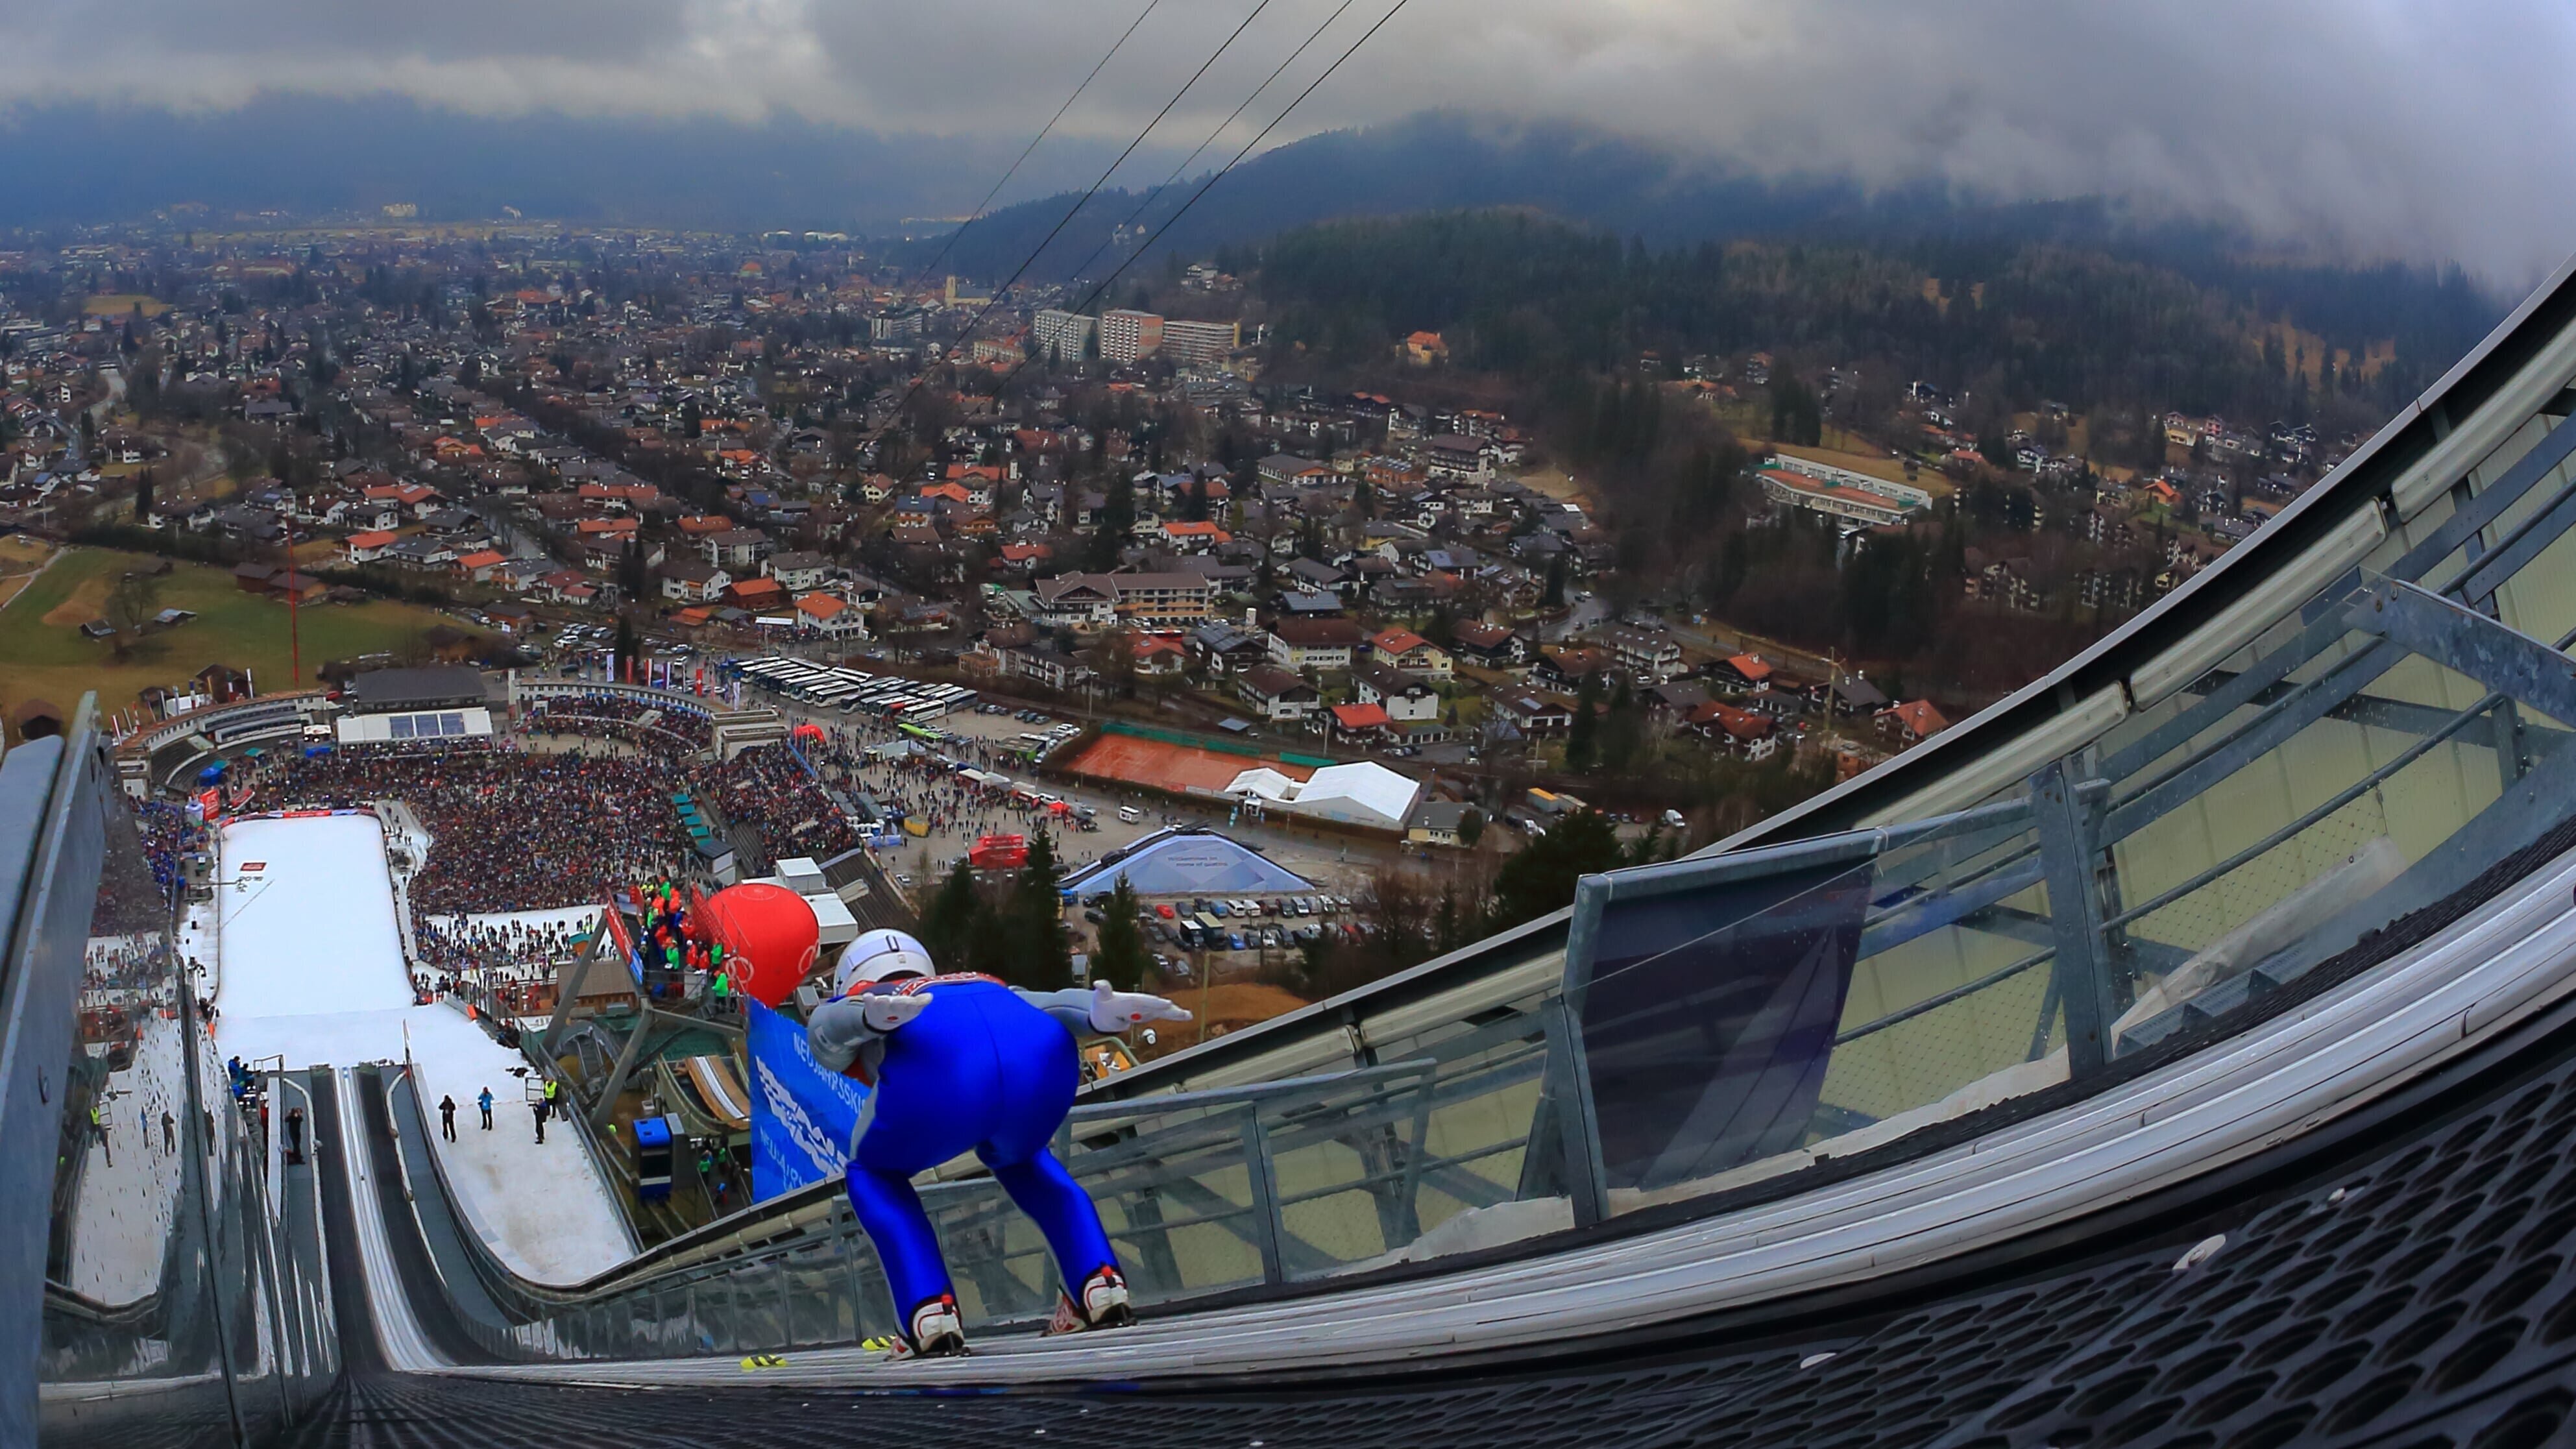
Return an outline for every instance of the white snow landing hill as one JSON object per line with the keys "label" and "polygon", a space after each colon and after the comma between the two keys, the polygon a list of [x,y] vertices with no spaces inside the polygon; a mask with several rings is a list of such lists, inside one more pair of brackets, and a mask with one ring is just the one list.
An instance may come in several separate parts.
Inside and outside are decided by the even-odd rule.
{"label": "white snow landing hill", "polygon": [[[281,1056],[287,1069],[410,1060],[446,1172],[467,1217],[503,1260],[526,1277],[559,1284],[576,1282],[620,1263],[635,1250],[621,1218],[570,1123],[558,1123],[540,1146],[516,1068],[527,1064],[446,1003],[417,1007],[403,953],[383,829],[372,813],[334,812],[243,819],[222,826],[218,838],[217,1048],[252,1064]],[[436,1140],[437,1104],[444,1095],[457,1101],[457,1143]],[[474,1098],[487,1086],[495,1096],[494,1130],[481,1130]]]}

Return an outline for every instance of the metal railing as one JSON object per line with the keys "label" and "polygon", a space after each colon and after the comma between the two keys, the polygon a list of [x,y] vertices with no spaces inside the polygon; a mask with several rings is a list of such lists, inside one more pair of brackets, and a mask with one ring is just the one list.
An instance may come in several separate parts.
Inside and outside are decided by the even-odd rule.
{"label": "metal railing", "polygon": [[200,989],[175,954],[174,895],[156,875],[85,701],[67,737],[0,760],[0,836],[18,836],[36,847],[13,911],[0,1018],[9,1022],[0,1131],[13,1163],[55,1163],[54,1171],[0,1176],[12,1251],[33,1253],[7,1281],[44,1285],[12,1303],[0,1377],[0,1443],[118,1432],[144,1403],[164,1427],[192,1425],[207,1443],[255,1439],[293,1424],[318,1402],[338,1371],[338,1333],[321,1274],[310,1174],[280,1174],[284,1195],[271,1195],[274,1147],[251,1112],[232,1098],[196,1004]]}

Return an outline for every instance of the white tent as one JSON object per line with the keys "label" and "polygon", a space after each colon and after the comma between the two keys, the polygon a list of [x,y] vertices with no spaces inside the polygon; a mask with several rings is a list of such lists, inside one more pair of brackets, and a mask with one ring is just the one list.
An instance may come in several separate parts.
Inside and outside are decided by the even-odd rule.
{"label": "white tent", "polygon": [[1301,814],[1387,829],[1401,829],[1421,788],[1416,781],[1371,761],[1322,768],[1300,788],[1290,806]]}
{"label": "white tent", "polygon": [[1277,808],[1313,817],[1385,829],[1401,829],[1420,790],[1419,782],[1370,761],[1324,767],[1302,783],[1264,766],[1240,773],[1224,792],[1237,797],[1257,797]]}
{"label": "white tent", "polygon": [[1301,782],[1265,766],[1241,772],[1223,792],[1232,796],[1250,795],[1269,801],[1282,802],[1294,799]]}

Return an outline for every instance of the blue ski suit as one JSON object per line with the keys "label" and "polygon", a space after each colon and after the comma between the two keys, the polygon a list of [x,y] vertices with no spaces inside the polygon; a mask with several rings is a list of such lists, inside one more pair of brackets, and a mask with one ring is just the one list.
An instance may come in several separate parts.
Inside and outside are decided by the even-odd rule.
{"label": "blue ski suit", "polygon": [[[873,1082],[858,1126],[846,1181],[853,1209],[873,1242],[888,1276],[899,1322],[908,1322],[920,1304],[953,1294],[952,1280],[911,1177],[972,1149],[1045,1236],[1069,1295],[1079,1301],[1085,1279],[1117,1262],[1093,1202],[1049,1148],[1080,1084],[1075,1022],[1087,1021],[1082,993],[1028,994],[981,975],[947,975],[865,985],[817,1012],[808,1029],[820,1063]],[[932,997],[922,1012],[890,1033],[854,1032],[849,1023],[866,994],[920,992]]]}

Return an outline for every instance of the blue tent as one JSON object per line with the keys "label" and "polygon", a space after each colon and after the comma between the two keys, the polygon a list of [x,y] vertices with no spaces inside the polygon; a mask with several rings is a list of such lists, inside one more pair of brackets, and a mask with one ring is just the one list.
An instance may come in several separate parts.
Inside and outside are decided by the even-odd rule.
{"label": "blue tent", "polygon": [[1063,889],[1083,896],[1110,891],[1123,877],[1138,895],[1246,894],[1255,895],[1313,891],[1314,884],[1221,833],[1192,829],[1173,829],[1158,832],[1064,879]]}
{"label": "blue tent", "polygon": [[227,770],[226,762],[218,761],[201,770],[198,777],[198,783],[202,785],[212,785],[220,782]]}

